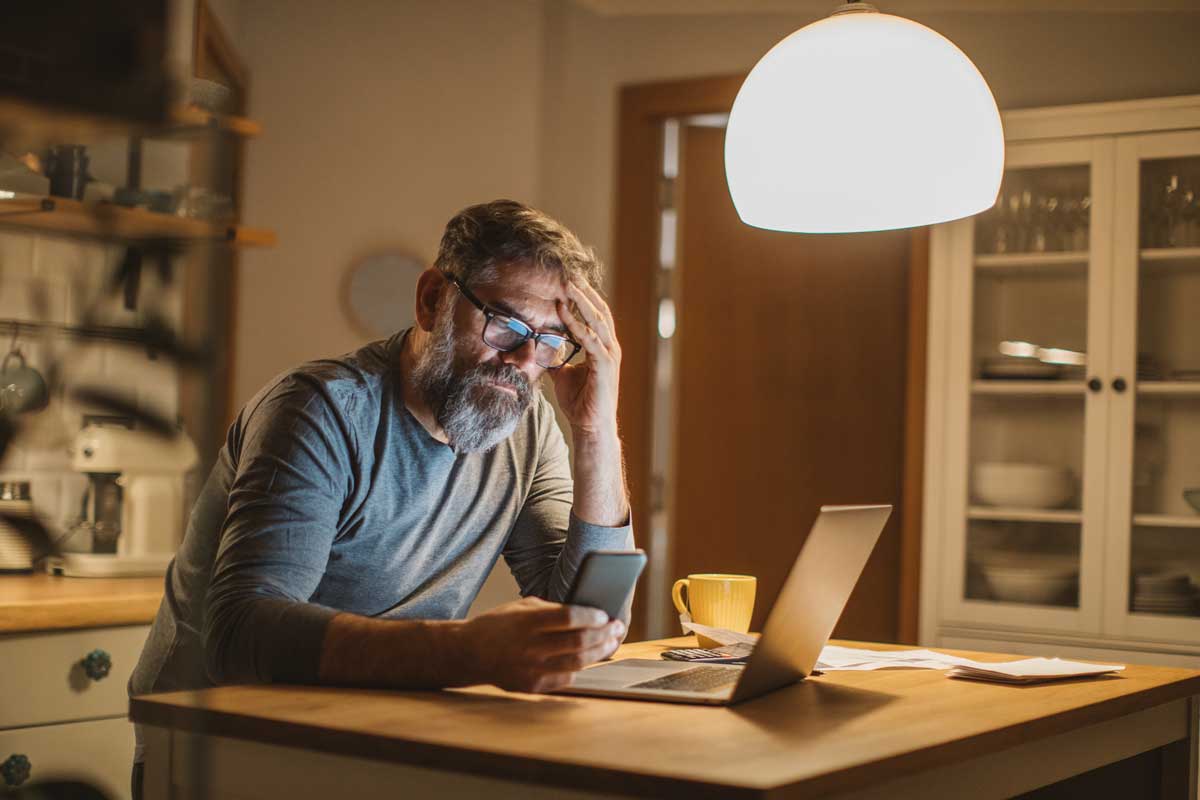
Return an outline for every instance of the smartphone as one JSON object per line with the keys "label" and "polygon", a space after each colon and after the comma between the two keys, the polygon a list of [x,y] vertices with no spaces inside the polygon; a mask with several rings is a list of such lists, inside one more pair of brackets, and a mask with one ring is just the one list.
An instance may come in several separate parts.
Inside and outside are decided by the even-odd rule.
{"label": "smartphone", "polygon": [[633,593],[636,582],[647,561],[644,551],[637,549],[626,551],[593,551],[586,554],[565,600],[567,604],[582,605],[598,608],[606,612],[611,620],[618,617],[625,603]]}

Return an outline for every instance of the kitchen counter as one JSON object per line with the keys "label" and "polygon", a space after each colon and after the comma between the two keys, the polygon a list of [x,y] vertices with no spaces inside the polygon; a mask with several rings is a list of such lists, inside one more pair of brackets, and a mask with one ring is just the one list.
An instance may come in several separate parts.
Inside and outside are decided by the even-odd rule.
{"label": "kitchen counter", "polygon": [[[554,798],[637,797],[722,798],[831,797],[860,799],[945,797],[1005,798],[1041,787],[1078,791],[1082,780],[1095,797],[1114,787],[1118,796],[1196,797],[1197,715],[1200,671],[1131,665],[1118,676],[1019,687],[957,680],[931,669],[828,673],[729,708],[569,696],[514,694],[483,686],[437,693],[275,685],[233,686],[132,698],[130,718],[147,726],[146,797],[392,797],[401,786],[407,796],[481,796],[535,800]],[[655,657],[667,646],[696,646],[690,637],[623,645],[617,657]],[[996,654],[962,653],[981,660],[1010,660]]]}
{"label": "kitchen counter", "polygon": [[25,632],[127,625],[143,625],[152,621],[163,595],[163,578],[81,578],[54,576],[45,574],[15,575],[0,575],[0,635]]}

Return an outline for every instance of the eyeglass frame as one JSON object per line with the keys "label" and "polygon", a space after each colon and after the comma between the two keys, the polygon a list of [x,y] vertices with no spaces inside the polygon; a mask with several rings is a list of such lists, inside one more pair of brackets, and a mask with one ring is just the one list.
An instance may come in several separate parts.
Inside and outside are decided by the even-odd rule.
{"label": "eyeglass frame", "polygon": [[[452,283],[459,292],[464,297],[485,316],[485,324],[481,332],[481,340],[490,348],[499,352],[516,352],[531,339],[535,341],[535,351],[543,336],[562,339],[571,344],[574,348],[562,363],[556,366],[547,366],[537,362],[545,370],[557,370],[568,364],[582,349],[582,345],[567,335],[556,333],[541,333],[522,320],[509,313],[502,312],[487,305],[471,292],[459,278],[446,270],[439,270],[445,279]],[[496,316],[521,323],[529,331],[518,345],[508,350],[504,350],[488,342],[485,337],[487,327]]]}

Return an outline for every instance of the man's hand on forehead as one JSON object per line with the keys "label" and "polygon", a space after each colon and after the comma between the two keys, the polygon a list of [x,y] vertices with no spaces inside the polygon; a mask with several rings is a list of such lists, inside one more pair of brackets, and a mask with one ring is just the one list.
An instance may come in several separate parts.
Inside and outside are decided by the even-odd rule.
{"label": "man's hand on forehead", "polygon": [[614,319],[609,306],[597,290],[581,281],[575,280],[566,284],[566,300],[558,300],[558,313],[573,338],[582,345],[587,358],[583,364],[569,364],[552,373],[557,397],[565,415],[578,433],[615,433],[621,351],[616,336]]}

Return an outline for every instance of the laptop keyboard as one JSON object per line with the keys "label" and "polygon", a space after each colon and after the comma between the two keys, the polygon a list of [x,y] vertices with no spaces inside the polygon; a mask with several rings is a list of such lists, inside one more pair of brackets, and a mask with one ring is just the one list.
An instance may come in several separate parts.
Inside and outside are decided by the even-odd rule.
{"label": "laptop keyboard", "polygon": [[701,666],[634,684],[628,688],[651,689],[660,689],[699,692],[707,692],[735,684],[741,672],[741,667]]}

